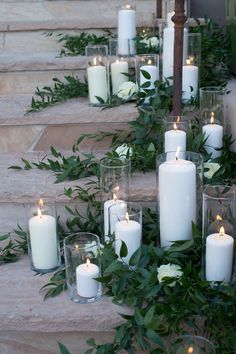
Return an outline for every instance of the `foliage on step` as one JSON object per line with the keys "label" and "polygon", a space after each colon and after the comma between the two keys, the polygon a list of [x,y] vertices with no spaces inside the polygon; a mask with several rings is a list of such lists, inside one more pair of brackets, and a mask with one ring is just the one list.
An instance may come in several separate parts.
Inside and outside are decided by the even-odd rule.
{"label": "foliage on step", "polygon": [[[202,49],[200,75],[200,87],[211,86],[225,86],[230,77],[230,72],[227,63],[229,43],[225,31],[211,20],[205,18],[205,24],[200,24],[196,19],[196,26],[191,28],[191,32],[201,33],[202,37],[201,43]],[[27,112],[35,112],[46,108],[49,106],[64,102],[70,98],[81,97],[87,97],[88,93],[87,82],[81,82],[77,77],[71,76],[66,76],[63,81],[57,78],[53,79],[53,86],[46,86],[42,88],[37,87],[34,96],[31,101],[31,105]],[[86,45],[91,44],[108,44],[109,38],[113,37],[112,33],[107,31],[105,35],[97,36],[97,35],[84,32],[78,35],[72,36],[61,33],[59,41],[63,43],[63,47],[61,51],[61,55],[84,55]],[[152,33],[146,34],[141,33],[137,37],[137,54],[154,53],[160,53],[160,42],[158,35],[155,37]],[[121,104],[123,102],[111,100],[110,106]],[[157,45],[153,46],[151,43],[152,37],[157,39]],[[49,33],[51,36],[53,33]]]}
{"label": "foliage on step", "polygon": [[25,231],[18,225],[18,229],[17,229],[12,232],[7,233],[2,235],[0,235],[0,265],[4,263],[8,263],[17,261],[20,255],[27,253],[28,250],[27,245],[27,232]]}
{"label": "foliage on step", "polygon": [[[155,245],[156,229],[152,239],[145,244],[145,236],[143,245],[134,254],[127,265],[115,253],[112,242],[103,247],[102,256],[103,276],[98,279],[103,285],[105,293],[113,298],[114,303],[130,306],[133,310],[130,314],[124,314],[121,307],[120,315],[123,321],[115,330],[114,340],[110,343],[98,344],[92,339],[87,340],[89,348],[85,354],[114,354],[122,351],[133,354],[139,351],[152,354],[161,353],[166,353],[166,345],[173,335],[187,333],[201,334],[210,339],[216,344],[217,354],[234,354],[236,345],[235,331],[236,327],[236,303],[235,290],[230,286],[219,283],[212,287],[207,281],[203,280],[201,265],[202,249],[203,245],[200,231],[193,224],[193,241],[176,241],[167,252]],[[165,277],[160,281],[157,277],[157,268],[164,264],[171,264],[180,266],[182,274],[179,278]],[[123,243],[120,253],[120,257],[126,257],[127,249]],[[66,347],[60,346],[60,353],[70,353]]]}
{"label": "foliage on step", "polygon": [[34,96],[31,100],[31,106],[26,113],[29,113],[39,111],[48,107],[65,101],[77,97],[88,97],[88,86],[86,82],[81,82],[81,80],[76,77],[70,76],[65,76],[63,81],[55,77],[53,80],[54,85],[52,87],[48,86],[45,86],[41,89],[37,87]]}
{"label": "foliage on step", "polygon": [[197,26],[191,28],[191,32],[196,33],[201,33],[201,56],[200,79],[200,87],[211,86],[225,86],[230,78],[230,71],[228,66],[229,44],[229,40],[225,32],[225,29],[220,27],[220,26],[212,21],[206,18],[204,24],[200,25],[198,20],[196,20]]}

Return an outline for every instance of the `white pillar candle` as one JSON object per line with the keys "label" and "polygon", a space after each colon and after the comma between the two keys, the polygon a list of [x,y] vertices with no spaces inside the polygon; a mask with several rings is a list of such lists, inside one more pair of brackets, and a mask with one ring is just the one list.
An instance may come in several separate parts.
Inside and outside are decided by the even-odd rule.
{"label": "white pillar candle", "polygon": [[191,99],[191,97],[195,98],[197,96],[198,92],[198,81],[199,69],[196,65],[192,65],[189,59],[186,60],[186,65],[183,66],[182,77],[182,101],[186,101]]}
{"label": "white pillar candle", "polygon": [[196,167],[194,163],[190,161],[179,159],[175,160],[166,161],[159,166],[159,186],[160,220],[160,229],[161,247],[169,247],[173,241],[191,239],[192,235],[192,222],[196,222]]}
{"label": "white pillar candle", "polygon": [[116,95],[118,93],[119,87],[121,84],[129,80],[128,76],[124,74],[128,74],[128,65],[127,61],[121,61],[117,60],[117,61],[111,64],[111,71],[112,89],[112,93]]}
{"label": "white pillar candle", "polygon": [[171,130],[166,131],[164,135],[165,151],[166,152],[172,152],[176,151],[178,147],[180,147],[180,151],[185,151],[186,149],[186,132],[182,130],[177,129],[177,125],[174,123],[173,129]]}
{"label": "white pillar candle", "polygon": [[104,102],[106,102],[108,98],[108,91],[107,72],[106,67],[99,64],[99,59],[100,58],[96,57],[93,60],[93,65],[88,67],[87,70],[88,83],[89,95],[89,100],[91,104],[97,104],[101,103],[98,100],[95,96],[101,97],[102,98]]}
{"label": "white pillar candle", "polygon": [[79,265],[76,268],[76,282],[77,292],[79,296],[87,298],[91,298],[97,296],[99,287],[99,283],[94,279],[100,275],[99,272],[99,268],[97,265],[90,263],[89,259],[87,259],[87,262]]}
{"label": "white pillar candle", "polygon": [[135,43],[131,40],[136,37],[136,10],[132,9],[130,5],[126,5],[124,9],[123,7],[118,13],[118,52],[120,55],[124,55],[135,54]]}
{"label": "white pillar candle", "polygon": [[219,281],[230,282],[232,273],[234,241],[233,237],[224,233],[224,228],[222,227],[219,233],[215,233],[207,236],[206,241],[206,280],[211,281]]}
{"label": "white pillar candle", "polygon": [[[174,76],[173,75],[174,51],[174,24],[171,18],[174,14],[174,12],[171,12],[167,14],[167,27],[164,28],[163,33],[163,74],[162,76],[163,80],[166,78]],[[186,28],[184,28],[184,32],[183,53],[183,62],[187,61],[186,60],[187,54],[187,34],[188,32]],[[169,80],[170,84],[172,83],[172,80]]]}
{"label": "white pillar candle", "polygon": [[[115,213],[119,211],[120,208],[120,213],[124,216],[127,210],[127,205],[123,200],[117,199],[116,195],[114,193],[113,198],[114,199],[108,200],[104,203],[104,228],[105,242],[109,242],[110,240],[111,239],[107,236],[115,231],[115,224],[118,220],[118,219]],[[112,205],[113,206],[114,206],[117,205],[117,207],[113,208],[113,212],[111,215],[109,211]]]}
{"label": "white pillar candle", "polygon": [[141,224],[134,220],[129,220],[128,215],[127,215],[125,220],[120,221],[116,223],[115,228],[115,251],[117,255],[119,255],[121,246],[121,240],[125,243],[127,247],[128,253],[126,257],[122,258],[126,263],[129,263],[129,261],[134,252],[140,247],[141,243]]}
{"label": "white pillar candle", "polygon": [[211,158],[216,158],[220,156],[221,156],[221,151],[214,150],[217,148],[221,148],[223,145],[223,128],[221,125],[217,124],[214,123],[214,112],[212,112],[211,117],[211,123],[203,126],[202,131],[206,138],[207,138],[204,146],[208,154],[211,154]]}
{"label": "white pillar candle", "polygon": [[58,266],[58,249],[56,227],[56,221],[54,217],[49,215],[42,215],[40,209],[38,209],[38,215],[32,217],[29,221],[29,229],[31,249],[31,254],[32,258],[33,266],[37,269],[43,270],[52,269]]}

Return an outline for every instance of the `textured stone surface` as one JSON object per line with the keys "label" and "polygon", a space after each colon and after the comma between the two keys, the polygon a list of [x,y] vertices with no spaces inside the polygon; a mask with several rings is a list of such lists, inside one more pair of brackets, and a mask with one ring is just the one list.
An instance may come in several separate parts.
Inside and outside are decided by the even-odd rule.
{"label": "textured stone surface", "polygon": [[11,264],[1,265],[0,279],[1,283],[0,298],[1,298],[0,307],[1,320],[0,323],[0,330],[10,331],[12,330],[49,332],[92,331],[111,331],[113,327],[121,323],[121,318],[117,312],[125,313],[130,309],[112,304],[111,299],[105,296],[98,302],[92,304],[80,305],[76,304],[69,300],[66,293],[61,294],[60,296],[43,301],[43,296],[39,293],[39,289],[49,280],[50,274],[43,276],[35,276],[34,272],[30,270],[29,261],[28,257],[24,257],[18,262]]}
{"label": "textured stone surface", "polygon": [[230,81],[227,87],[228,90],[230,90],[230,92],[226,97],[227,111],[226,109],[227,122],[227,126],[228,130],[232,135],[233,140],[234,138],[234,142],[232,145],[232,151],[236,152],[236,79],[234,79]]}
{"label": "textured stone surface", "polygon": [[76,332],[69,332],[61,333],[63,332],[50,333],[34,332],[10,331],[1,331],[0,336],[0,353],[3,354],[59,354],[57,342],[61,342],[65,344],[69,349],[71,354],[83,354],[88,348],[86,341],[90,338],[95,338],[97,343],[106,343],[112,341],[113,333],[109,331],[110,332],[79,332],[79,328]]}
{"label": "textured stone surface", "polygon": [[[5,24],[7,26],[7,30],[10,31],[30,29],[60,29],[79,28],[83,29],[92,28],[107,28],[116,27],[117,19],[117,2],[108,0],[85,1],[59,1],[51,0],[53,1],[25,2],[5,2],[1,3],[1,13],[0,30],[6,30]],[[151,24],[153,19],[152,15],[155,11],[155,0],[137,0],[136,2],[138,17],[138,21],[142,19],[147,23]],[[142,15],[144,11],[145,16]],[[89,18],[87,15],[89,12]]]}

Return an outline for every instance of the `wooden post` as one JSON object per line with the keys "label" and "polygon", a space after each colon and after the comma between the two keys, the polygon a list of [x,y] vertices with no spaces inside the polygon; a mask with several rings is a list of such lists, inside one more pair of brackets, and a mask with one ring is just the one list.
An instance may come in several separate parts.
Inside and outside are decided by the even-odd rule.
{"label": "wooden post", "polygon": [[162,0],[156,0],[156,18],[162,18]]}
{"label": "wooden post", "polygon": [[183,36],[184,30],[183,32],[184,24],[187,18],[184,13],[184,0],[175,0],[175,13],[171,20],[175,23],[174,46],[174,62],[173,91],[174,89],[173,96],[173,115],[181,115],[182,97],[182,77],[183,55]]}

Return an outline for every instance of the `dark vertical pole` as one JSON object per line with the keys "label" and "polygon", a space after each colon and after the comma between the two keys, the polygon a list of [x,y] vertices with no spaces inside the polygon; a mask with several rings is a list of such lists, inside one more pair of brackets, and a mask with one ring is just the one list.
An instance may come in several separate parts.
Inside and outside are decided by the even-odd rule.
{"label": "dark vertical pole", "polygon": [[156,0],[156,18],[162,18],[162,0]]}
{"label": "dark vertical pole", "polygon": [[183,55],[183,33],[184,24],[187,18],[184,13],[184,0],[175,0],[175,13],[171,20],[175,23],[174,46],[174,65],[173,90],[174,88],[173,97],[173,115],[181,115],[182,95],[182,77]]}

